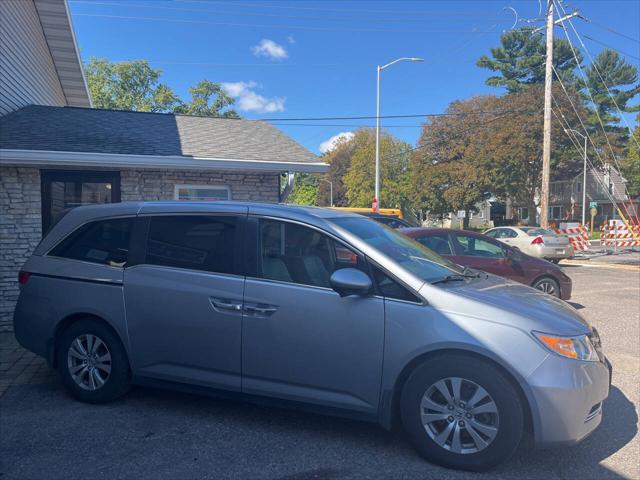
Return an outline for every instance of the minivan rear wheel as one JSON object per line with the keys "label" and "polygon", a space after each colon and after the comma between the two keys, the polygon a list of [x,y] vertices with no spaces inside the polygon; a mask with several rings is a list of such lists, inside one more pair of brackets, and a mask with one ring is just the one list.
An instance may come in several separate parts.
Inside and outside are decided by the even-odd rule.
{"label": "minivan rear wheel", "polygon": [[108,327],[99,320],[88,318],[76,322],[62,332],[59,338],[56,349],[57,359],[57,365],[61,375],[62,382],[69,392],[80,401],[91,403],[103,403],[111,401],[126,393],[129,385],[129,365],[126,353],[118,336]]}
{"label": "minivan rear wheel", "polygon": [[523,407],[518,392],[502,371],[487,361],[459,354],[447,354],[429,360],[416,368],[407,379],[401,391],[400,410],[403,425],[410,439],[420,454],[431,462],[451,468],[475,471],[486,470],[504,461],[514,453],[522,437],[524,429]]}

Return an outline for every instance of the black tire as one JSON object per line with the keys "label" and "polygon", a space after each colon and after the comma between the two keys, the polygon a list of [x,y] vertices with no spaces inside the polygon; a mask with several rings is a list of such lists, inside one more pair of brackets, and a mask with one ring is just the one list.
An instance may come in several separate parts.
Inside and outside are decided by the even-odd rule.
{"label": "black tire", "polygon": [[[101,321],[93,318],[88,318],[77,321],[64,330],[58,339],[56,346],[56,359],[62,382],[66,389],[77,399],[83,402],[95,404],[110,402],[120,397],[126,393],[129,387],[130,371],[128,359],[122,343],[117,335]],[[68,355],[72,343],[78,338],[87,335],[91,335],[101,340],[106,348],[110,358],[106,363],[111,367],[108,375],[103,371],[99,372],[106,379],[103,384],[94,390],[90,390],[82,387],[75,381],[70,370]],[[86,373],[83,378],[87,378],[90,374]],[[105,353],[104,348],[100,352]]]}
{"label": "black tire", "polygon": [[551,262],[555,264],[559,264],[560,260],[561,259],[550,259]]}
{"label": "black tire", "polygon": [[[427,361],[416,368],[407,379],[401,391],[400,412],[404,428],[414,446],[423,457],[429,461],[448,468],[475,471],[483,471],[493,467],[509,458],[516,450],[521,440],[524,429],[524,416],[522,402],[516,389],[504,373],[487,361],[462,354],[446,354]],[[473,453],[455,453],[439,445],[427,432],[427,428],[423,424],[421,414],[421,402],[428,388],[440,380],[453,377],[458,377],[474,383],[486,390],[496,405],[499,417],[498,432],[487,447]]]}
{"label": "black tire", "polygon": [[[561,296],[560,286],[556,280],[550,277],[543,277],[536,280],[532,285],[532,287],[542,291],[558,298],[562,297]],[[553,291],[549,291],[542,286],[546,284]]]}

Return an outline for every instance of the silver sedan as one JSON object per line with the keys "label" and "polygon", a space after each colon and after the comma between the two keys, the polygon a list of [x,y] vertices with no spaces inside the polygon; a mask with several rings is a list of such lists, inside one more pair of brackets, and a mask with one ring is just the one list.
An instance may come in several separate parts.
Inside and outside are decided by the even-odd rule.
{"label": "silver sedan", "polygon": [[498,227],[488,230],[485,234],[513,247],[516,247],[526,254],[558,263],[562,259],[574,257],[574,251],[568,236],[557,234],[549,230],[537,227],[516,227]]}

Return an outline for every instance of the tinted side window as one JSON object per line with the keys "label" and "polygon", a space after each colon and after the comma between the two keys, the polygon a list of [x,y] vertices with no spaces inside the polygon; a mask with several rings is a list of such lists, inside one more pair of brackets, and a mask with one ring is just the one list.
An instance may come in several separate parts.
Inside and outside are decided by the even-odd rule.
{"label": "tinted side window", "polygon": [[297,224],[264,219],[260,219],[259,223],[258,246],[258,277],[268,279],[314,286],[330,288],[330,276],[335,270],[343,268],[355,268],[364,269],[363,261],[360,256],[347,247],[316,230]]}
{"label": "tinted side window", "polygon": [[455,237],[462,251],[462,255],[469,256],[500,258],[504,257],[504,251],[502,247],[483,239],[464,235],[456,235]]}
{"label": "tinted side window", "polygon": [[49,255],[117,267],[124,267],[128,258],[130,235],[133,222],[133,218],[122,218],[91,222],[81,227],[70,235],[50,251]]}
{"label": "tinted side window", "polygon": [[504,231],[503,238],[514,238],[518,236],[517,232],[511,229],[505,229]]}
{"label": "tinted side window", "polygon": [[168,216],[150,217],[149,229],[146,250],[146,264],[165,266],[231,274],[235,273],[235,257],[237,238],[237,216],[215,216],[183,215],[181,216]]}
{"label": "tinted side window", "polygon": [[416,238],[417,241],[433,251],[441,255],[451,255],[453,254],[448,240],[447,235],[434,235],[430,236],[427,236]]}
{"label": "tinted side window", "polygon": [[419,303],[422,303],[417,297],[403,286],[391,278],[381,270],[376,267],[372,267],[376,283],[379,291],[384,297],[394,299],[402,300]]}

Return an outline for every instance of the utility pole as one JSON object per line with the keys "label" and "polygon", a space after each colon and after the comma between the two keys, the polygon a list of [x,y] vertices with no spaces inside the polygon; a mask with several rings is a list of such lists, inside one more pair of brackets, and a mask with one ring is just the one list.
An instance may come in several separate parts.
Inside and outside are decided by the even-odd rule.
{"label": "utility pole", "polygon": [[546,46],[545,86],[544,97],[544,116],[543,139],[543,154],[542,177],[540,205],[540,226],[543,228],[548,228],[549,192],[550,174],[551,138],[551,103],[552,89],[553,67],[553,49],[554,7],[553,0],[547,0]]}

